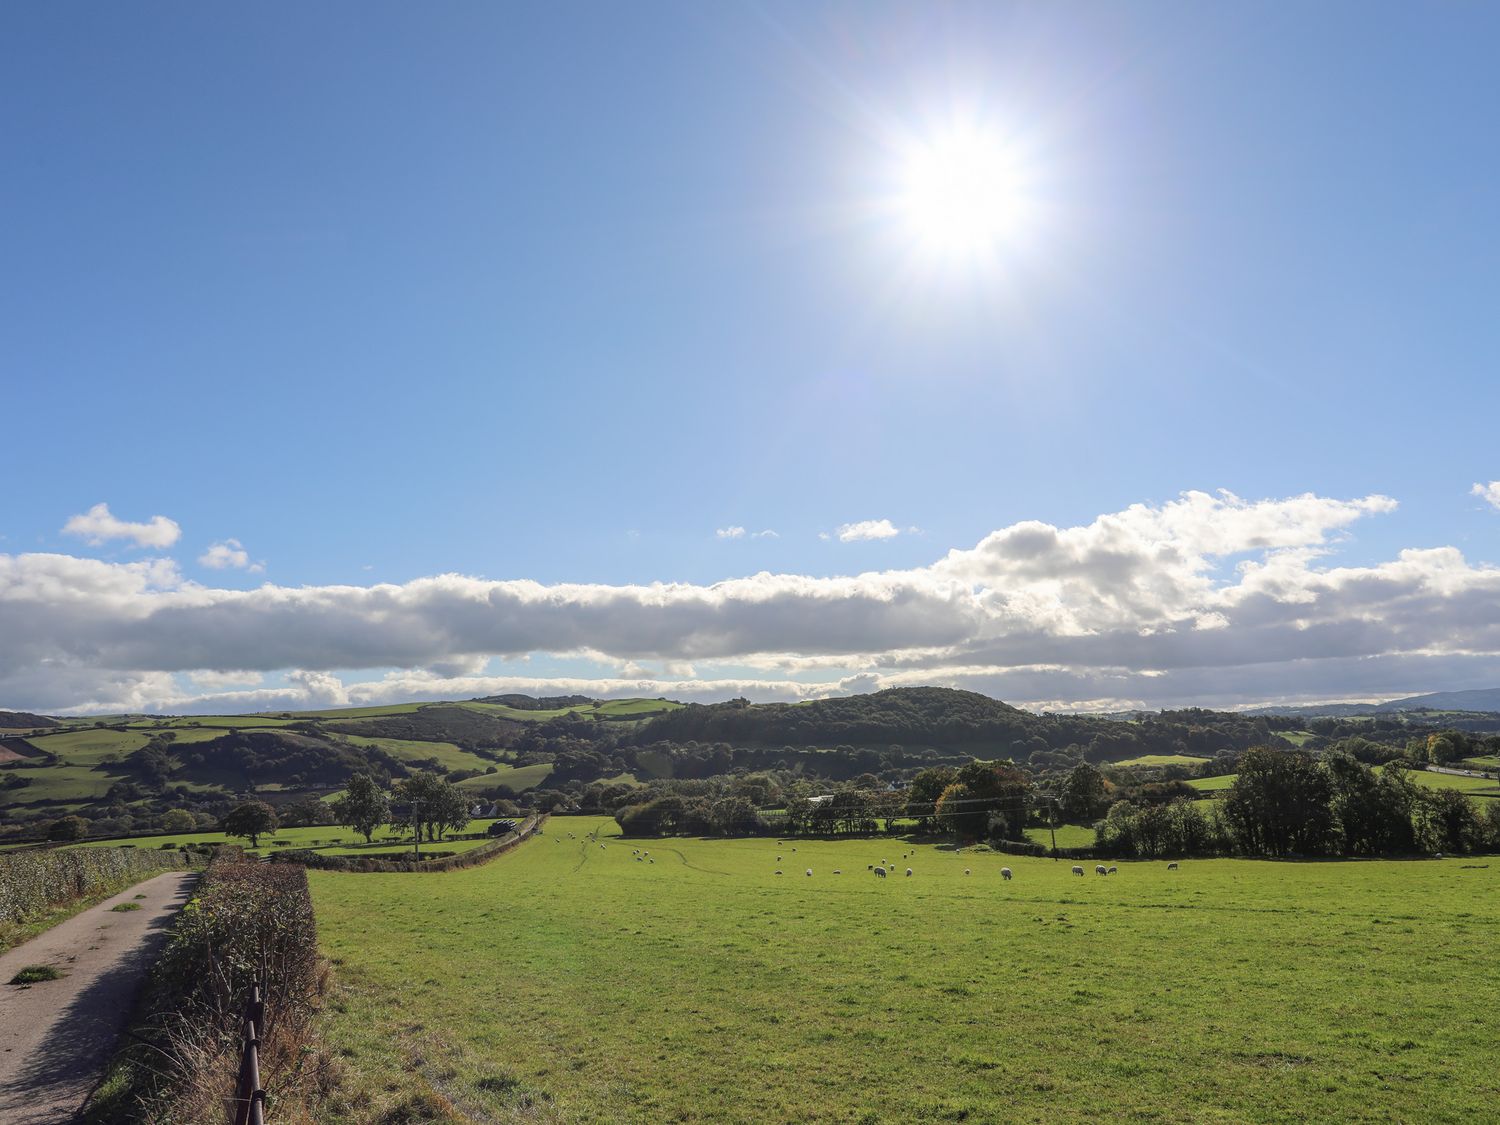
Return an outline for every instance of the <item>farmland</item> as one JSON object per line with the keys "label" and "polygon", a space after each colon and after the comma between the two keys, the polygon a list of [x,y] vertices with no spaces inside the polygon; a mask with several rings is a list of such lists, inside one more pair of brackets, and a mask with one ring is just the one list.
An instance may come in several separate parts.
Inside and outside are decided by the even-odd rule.
{"label": "farmland", "polygon": [[[620,841],[612,820],[555,817],[544,836],[482,868],[436,876],[311,874],[321,941],[341,981],[324,1030],[349,1065],[349,1103],[329,1120],[367,1121],[429,1085],[477,1118],[588,1121],[1237,1120],[1379,1119],[1478,1120],[1500,1095],[1487,1029],[1500,998],[1500,970],[1491,954],[1500,932],[1500,860],[1293,863],[1229,860],[1121,864],[1118,876],[1074,878],[1065,863],[894,841],[803,842],[670,840]],[[876,881],[865,867],[884,858],[916,874]],[[635,861],[633,848],[650,849],[655,864]]]}

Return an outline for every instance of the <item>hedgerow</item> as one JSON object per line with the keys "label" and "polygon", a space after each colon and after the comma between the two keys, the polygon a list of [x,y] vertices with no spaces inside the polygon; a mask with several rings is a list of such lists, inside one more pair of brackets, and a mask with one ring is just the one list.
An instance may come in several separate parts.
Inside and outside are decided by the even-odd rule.
{"label": "hedgerow", "polygon": [[263,864],[234,847],[220,849],[193,898],[184,907],[153,973],[134,1039],[150,1049],[129,1048],[119,1057],[101,1098],[91,1106],[91,1121],[212,1121],[234,1089],[247,1001],[253,985],[262,986],[266,1018],[260,1050],[261,1077],[270,1105],[282,1105],[278,1120],[301,1117],[300,1106],[316,1099],[331,1080],[332,1064],[320,1051],[308,1050],[308,1026],[324,984],[316,947],[316,926],[305,871],[300,866]]}
{"label": "hedgerow", "polygon": [[187,856],[181,851],[145,851],[128,848],[29,849],[0,856],[0,926],[23,922],[59,904],[103,890],[113,889],[164,870],[187,867]]}
{"label": "hedgerow", "polygon": [[426,860],[396,860],[326,855],[312,850],[296,850],[269,856],[273,864],[296,864],[316,869],[357,873],[440,872],[472,867],[493,859],[517,846],[529,838],[546,819],[546,814],[531,817],[511,833],[492,842],[464,852],[450,853],[441,858]]}

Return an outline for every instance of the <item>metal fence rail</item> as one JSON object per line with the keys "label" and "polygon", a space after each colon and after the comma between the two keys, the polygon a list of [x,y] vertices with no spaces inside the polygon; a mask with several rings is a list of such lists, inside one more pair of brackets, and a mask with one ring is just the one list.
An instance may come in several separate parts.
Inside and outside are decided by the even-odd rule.
{"label": "metal fence rail", "polygon": [[235,1094],[232,1101],[234,1125],[264,1125],[265,1092],[261,1085],[259,1066],[259,1049],[264,1026],[264,1002],[261,987],[257,985],[252,987],[242,1028],[243,1045]]}

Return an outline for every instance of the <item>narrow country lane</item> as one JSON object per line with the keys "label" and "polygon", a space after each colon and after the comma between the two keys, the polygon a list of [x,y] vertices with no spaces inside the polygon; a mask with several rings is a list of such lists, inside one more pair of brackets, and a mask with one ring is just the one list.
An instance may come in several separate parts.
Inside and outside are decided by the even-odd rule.
{"label": "narrow country lane", "polygon": [[[139,883],[0,956],[0,1121],[8,1125],[60,1125],[71,1120],[97,1083],[130,1014],[135,997],[168,932],[172,917],[188,898],[198,875],[191,872],[168,872]],[[24,966],[52,964],[64,974],[61,978],[24,987],[7,984]],[[138,910],[116,913],[112,908],[125,902],[140,905]]]}

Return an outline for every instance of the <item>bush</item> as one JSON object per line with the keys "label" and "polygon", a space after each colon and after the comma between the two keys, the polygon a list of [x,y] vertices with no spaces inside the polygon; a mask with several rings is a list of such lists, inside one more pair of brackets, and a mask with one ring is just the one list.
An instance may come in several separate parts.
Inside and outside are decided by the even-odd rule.
{"label": "bush", "polygon": [[115,888],[165,870],[187,867],[187,857],[179,850],[169,852],[119,848],[81,848],[74,850],[31,850],[0,856],[0,925],[16,924],[36,916],[53,906],[103,890]]}

